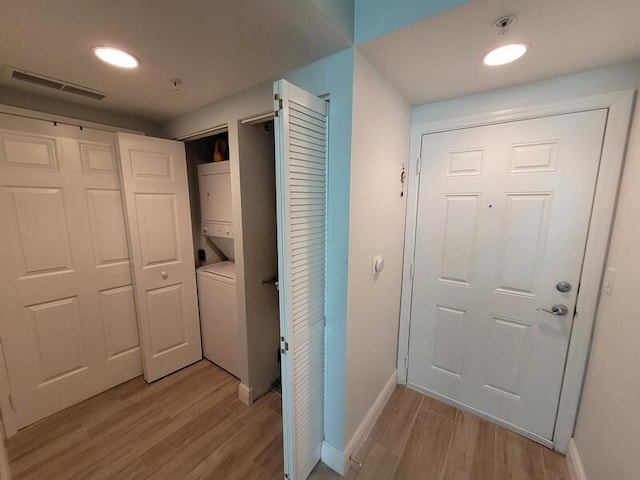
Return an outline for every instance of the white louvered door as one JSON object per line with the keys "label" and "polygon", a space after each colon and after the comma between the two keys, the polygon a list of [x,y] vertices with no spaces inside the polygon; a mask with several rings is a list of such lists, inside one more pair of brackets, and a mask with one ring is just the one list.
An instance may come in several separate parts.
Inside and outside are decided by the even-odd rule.
{"label": "white louvered door", "polygon": [[324,433],[324,362],[325,290],[327,163],[327,102],[281,79],[274,84],[276,118],[275,123],[278,242],[280,291],[280,317],[282,354],[283,417],[285,464],[285,473],[290,480],[304,480],[319,460]]}

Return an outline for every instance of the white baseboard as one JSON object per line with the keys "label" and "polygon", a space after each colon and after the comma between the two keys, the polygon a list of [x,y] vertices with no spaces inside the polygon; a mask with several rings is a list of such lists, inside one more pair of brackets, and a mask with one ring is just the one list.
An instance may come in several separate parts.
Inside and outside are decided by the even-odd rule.
{"label": "white baseboard", "polygon": [[344,476],[345,471],[345,467],[343,461],[343,453],[324,441],[322,444],[321,457],[322,462],[337,473]]}
{"label": "white baseboard", "polygon": [[587,480],[579,453],[576,446],[573,438],[571,438],[569,442],[568,451],[567,450],[566,460],[570,478],[570,480]]}
{"label": "white baseboard", "polygon": [[368,437],[375,424],[397,385],[397,370],[394,371],[388,380],[372,406],[347,445],[344,452],[342,462],[345,473],[348,469],[352,455],[356,455]]}
{"label": "white baseboard", "polygon": [[251,405],[254,401],[253,389],[241,383],[240,382],[238,389],[238,394],[239,400],[247,406]]}

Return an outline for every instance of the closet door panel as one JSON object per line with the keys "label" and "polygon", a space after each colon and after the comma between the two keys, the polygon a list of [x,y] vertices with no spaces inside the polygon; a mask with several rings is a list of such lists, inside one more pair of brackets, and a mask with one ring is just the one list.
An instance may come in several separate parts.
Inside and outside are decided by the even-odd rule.
{"label": "closet door panel", "polygon": [[142,343],[145,379],[151,382],[197,361],[202,358],[193,251],[190,209],[184,143],[129,134],[118,134],[123,189],[125,198],[126,220],[129,235],[138,325]]}

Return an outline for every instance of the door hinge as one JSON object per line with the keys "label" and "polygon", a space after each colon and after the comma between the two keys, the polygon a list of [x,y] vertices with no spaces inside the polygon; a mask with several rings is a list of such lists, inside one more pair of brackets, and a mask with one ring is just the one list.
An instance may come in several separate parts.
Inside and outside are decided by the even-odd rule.
{"label": "door hinge", "polygon": [[15,410],[15,408],[12,395],[9,392],[8,397],[9,403],[12,409]]}
{"label": "door hinge", "polygon": [[412,280],[414,279],[415,271],[415,264],[412,263],[410,266],[410,270],[409,272],[411,281]]}
{"label": "door hinge", "polygon": [[280,112],[283,108],[283,101],[280,97],[278,93],[274,93],[274,103],[275,101],[274,110],[274,116],[278,117],[279,115],[279,110]]}
{"label": "door hinge", "polygon": [[421,157],[417,159],[417,163],[416,172],[419,176],[421,174],[422,164],[422,159]]}
{"label": "door hinge", "polygon": [[405,380],[408,376],[409,364],[409,356],[407,355],[405,355]]}
{"label": "door hinge", "polygon": [[284,354],[289,351],[289,347],[288,342],[286,342],[284,337],[281,336],[281,354]]}

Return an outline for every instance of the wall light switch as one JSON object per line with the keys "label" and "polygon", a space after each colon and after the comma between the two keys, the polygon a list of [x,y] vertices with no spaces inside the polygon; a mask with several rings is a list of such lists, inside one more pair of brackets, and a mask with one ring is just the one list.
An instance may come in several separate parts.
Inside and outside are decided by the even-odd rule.
{"label": "wall light switch", "polygon": [[383,255],[379,255],[372,258],[372,266],[371,273],[373,277],[377,276],[377,274],[383,271],[384,266],[384,262]]}
{"label": "wall light switch", "polygon": [[610,296],[612,295],[615,278],[616,274],[616,270],[614,268],[608,267],[606,270],[604,279],[603,283],[603,287],[604,293]]}

